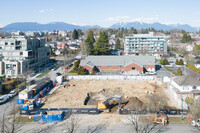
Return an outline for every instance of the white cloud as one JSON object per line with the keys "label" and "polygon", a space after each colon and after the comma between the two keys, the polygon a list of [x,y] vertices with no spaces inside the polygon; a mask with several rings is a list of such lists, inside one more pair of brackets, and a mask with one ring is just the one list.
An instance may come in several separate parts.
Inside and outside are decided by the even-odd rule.
{"label": "white cloud", "polygon": [[52,12],[55,10],[53,9],[43,9],[39,10],[35,10],[32,12],[36,13],[39,13]]}
{"label": "white cloud", "polygon": [[157,15],[156,17],[142,18],[143,17],[139,18],[132,18],[129,16],[124,16],[110,17],[105,19],[105,21],[114,23],[119,22],[135,22],[135,21],[148,23],[152,23],[157,21],[159,16]]}

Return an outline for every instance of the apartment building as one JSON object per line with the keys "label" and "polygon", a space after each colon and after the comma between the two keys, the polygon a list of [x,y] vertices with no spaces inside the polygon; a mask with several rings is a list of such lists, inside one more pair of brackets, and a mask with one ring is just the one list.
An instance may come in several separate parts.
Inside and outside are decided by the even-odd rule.
{"label": "apartment building", "polygon": [[125,40],[124,49],[125,54],[138,54],[153,55],[157,58],[159,58],[165,54],[167,53],[167,43],[165,39],[165,36],[154,36],[154,34],[155,33],[151,32],[148,34],[136,34],[125,36]]}
{"label": "apartment building", "polygon": [[7,77],[17,77],[22,74],[28,71],[29,70],[38,71],[38,69],[43,67],[44,65],[49,63],[50,59],[50,48],[46,47],[45,44],[45,40],[41,38],[28,38],[24,36],[11,36],[13,37],[5,38],[0,38],[0,75],[4,75]]}

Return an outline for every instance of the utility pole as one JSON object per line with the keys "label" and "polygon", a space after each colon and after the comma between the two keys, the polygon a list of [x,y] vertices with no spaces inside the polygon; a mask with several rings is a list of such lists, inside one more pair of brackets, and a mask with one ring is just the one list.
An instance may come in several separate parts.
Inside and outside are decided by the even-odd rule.
{"label": "utility pole", "polygon": [[183,98],[181,96],[181,98],[182,104],[181,102],[182,108],[182,121],[183,119]]}

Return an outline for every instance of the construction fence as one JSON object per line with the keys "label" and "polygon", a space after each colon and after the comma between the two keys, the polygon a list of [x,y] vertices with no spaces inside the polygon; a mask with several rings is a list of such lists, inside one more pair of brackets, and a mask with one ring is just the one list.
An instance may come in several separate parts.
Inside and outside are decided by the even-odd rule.
{"label": "construction fence", "polygon": [[[140,111],[136,110],[132,110],[124,109],[119,109],[119,114],[122,115],[128,115],[135,114],[139,114],[144,115],[142,114],[154,113],[148,110],[138,110]],[[177,109],[172,109],[168,110],[163,110],[159,111],[162,112],[168,115],[182,115],[182,112],[185,116],[188,112],[188,110],[183,109],[185,110]]]}
{"label": "construction fence", "polygon": [[116,79],[125,80],[153,80],[157,77],[153,76],[131,76],[115,75],[80,75],[78,76],[66,76],[66,79],[70,79],[68,80],[73,79],[78,80],[80,79],[85,80],[83,79],[101,80],[99,79],[106,80],[112,80]]}
{"label": "construction fence", "polygon": [[40,108],[42,109],[34,110],[24,110],[20,109],[20,114],[23,115],[36,115],[34,114],[42,113],[46,111],[64,111],[66,115],[67,114],[93,114],[91,115],[99,114],[99,109],[95,108]]}

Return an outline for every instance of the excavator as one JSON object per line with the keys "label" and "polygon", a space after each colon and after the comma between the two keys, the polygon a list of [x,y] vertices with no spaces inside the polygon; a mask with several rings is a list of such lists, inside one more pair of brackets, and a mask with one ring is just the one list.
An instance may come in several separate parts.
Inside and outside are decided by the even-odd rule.
{"label": "excavator", "polygon": [[120,109],[120,105],[122,101],[122,96],[118,97],[114,97],[108,98],[108,99],[104,101],[104,100],[98,102],[98,109],[101,111],[108,112],[112,111],[110,109],[109,101],[114,100],[119,100],[119,107]]}

